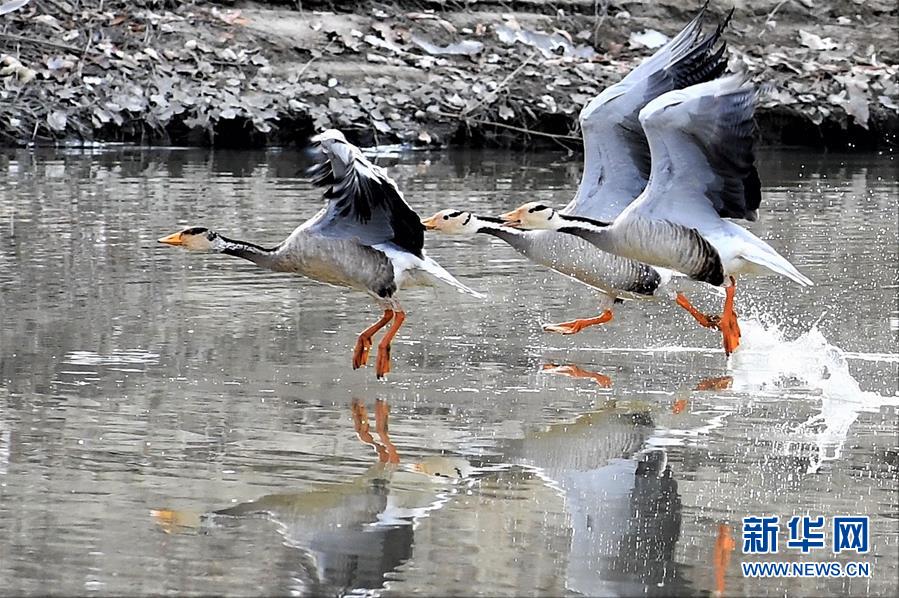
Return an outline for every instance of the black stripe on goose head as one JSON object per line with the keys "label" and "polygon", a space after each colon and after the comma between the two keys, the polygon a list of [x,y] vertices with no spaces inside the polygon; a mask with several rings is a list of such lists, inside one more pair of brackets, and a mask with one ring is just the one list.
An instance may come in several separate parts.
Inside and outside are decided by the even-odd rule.
{"label": "black stripe on goose head", "polygon": [[603,221],[575,215],[567,215],[566,213],[563,217],[565,221],[580,222],[589,224],[600,227],[606,227],[610,225],[610,222]]}
{"label": "black stripe on goose head", "polygon": [[194,236],[192,235],[199,235],[204,234],[210,232],[208,228],[204,227],[190,227],[182,231],[182,234]]}

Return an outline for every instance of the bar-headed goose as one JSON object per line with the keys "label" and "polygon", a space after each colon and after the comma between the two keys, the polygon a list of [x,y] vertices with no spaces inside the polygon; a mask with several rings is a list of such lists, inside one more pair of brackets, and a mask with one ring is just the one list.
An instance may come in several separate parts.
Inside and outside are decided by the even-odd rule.
{"label": "bar-headed goose", "polygon": [[[650,151],[638,120],[639,111],[650,101],[665,92],[717,77],[725,70],[725,43],[718,43],[732,13],[709,35],[701,38],[702,22],[706,10],[704,6],[695,18],[677,35],[618,83],[606,89],[584,107],[579,117],[584,145],[584,165],[582,178],[575,196],[561,213],[603,220],[612,219],[641,193],[647,182],[650,170]],[[423,222],[428,229],[450,234],[468,234],[483,233],[497,237],[531,260],[575,279],[601,292],[600,315],[556,324],[545,325],[544,330],[573,335],[589,326],[611,321],[613,303],[622,299],[653,298],[670,278],[671,273],[605,252],[576,237],[548,231],[514,231],[502,228],[498,220],[450,209],[441,211]]]}
{"label": "bar-headed goose", "polygon": [[737,274],[779,273],[804,286],[813,283],[760,238],[725,218],[755,220],[761,197],[761,185],[754,163],[752,118],[757,92],[739,76],[730,76],[664,94],[651,102],[640,112],[640,121],[649,141],[652,157],[650,182],[638,198],[610,223],[558,212],[534,201],[502,216],[508,225],[526,229],[547,229],[574,234],[604,250],[683,273],[693,279],[727,288],[722,316],[708,316],[695,309],[684,296],[678,293],[678,302],[706,326],[722,330],[725,350],[728,355],[738,347],[740,332],[733,304]]}
{"label": "bar-headed goose", "polygon": [[398,290],[406,286],[425,284],[438,280],[470,295],[481,296],[458,281],[436,262],[425,255],[423,248],[423,227],[419,217],[405,201],[395,183],[383,169],[373,164],[337,130],[327,130],[312,139],[317,150],[315,166],[310,170],[314,184],[325,188],[326,205],[313,217],[298,227],[280,245],[269,249],[247,242],[230,239],[204,227],[192,227],[160,239],[160,243],[185,247],[189,250],[228,254],[249,260],[260,266],[274,271],[296,273],[320,282],[353,288],[368,293],[384,311],[382,318],[360,334],[355,345],[352,364],[354,369],[367,364],[373,334],[393,322],[378,346],[376,373],[379,379],[390,371],[390,344],[405,319],[405,313],[396,297]]}
{"label": "bar-headed goose", "polygon": [[501,219],[477,215],[470,212],[446,209],[422,221],[427,229],[450,235],[465,235],[486,234],[504,241],[517,251],[535,262],[555,270],[599,291],[601,312],[598,316],[542,326],[545,331],[566,334],[575,334],[587,327],[607,322],[612,319],[612,309],[614,302],[626,298],[651,297],[667,279],[667,272],[660,272],[650,266],[601,251],[588,242],[575,236],[548,231],[523,231],[504,227]]}

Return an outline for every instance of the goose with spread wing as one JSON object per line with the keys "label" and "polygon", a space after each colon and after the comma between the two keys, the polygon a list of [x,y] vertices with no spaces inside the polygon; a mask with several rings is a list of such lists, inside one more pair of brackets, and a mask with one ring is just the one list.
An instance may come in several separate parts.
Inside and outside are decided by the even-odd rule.
{"label": "goose with spread wing", "polygon": [[[567,215],[605,220],[612,219],[637,197],[646,185],[650,170],[649,148],[638,119],[639,110],[653,99],[666,92],[719,76],[726,68],[725,43],[717,44],[733,12],[710,34],[702,36],[703,7],[694,19],[664,46],[620,81],[606,89],[584,107],[580,115],[584,149],[584,165],[582,178],[575,196],[561,212]],[[575,279],[599,291],[602,297],[599,316],[544,326],[544,330],[573,335],[587,327],[611,321],[613,304],[624,299],[650,298],[659,295],[672,273],[600,250],[580,238],[551,231],[518,231],[502,227],[502,221],[464,211],[446,209],[423,221],[427,229],[457,235],[481,233],[497,237],[531,260]]]}
{"label": "goose with spread wing", "polygon": [[682,273],[695,280],[725,287],[726,295],[722,316],[709,316],[694,308],[680,292],[676,300],[705,326],[722,330],[725,351],[729,356],[739,345],[740,331],[733,305],[737,274],[778,273],[805,287],[813,283],[771,246],[729,219],[756,220],[761,198],[761,184],[754,163],[752,118],[758,92],[741,77],[733,75],[663,94],[640,111],[640,120],[649,142],[652,158],[652,172],[646,189],[611,222],[571,216],[532,201],[502,216],[509,226],[528,229],[549,229],[580,236],[603,250]]}
{"label": "goose with spread wing", "polygon": [[376,365],[376,375],[380,379],[390,371],[390,344],[405,319],[405,313],[395,295],[403,287],[440,281],[477,297],[483,296],[461,283],[423,252],[424,229],[419,217],[405,201],[396,184],[383,169],[373,164],[337,130],[327,130],[312,139],[316,152],[316,164],[310,172],[314,184],[325,188],[326,206],[310,219],[298,227],[278,246],[270,248],[228,238],[204,227],[191,227],[160,239],[159,243],[184,247],[189,250],[227,254],[249,260],[260,266],[274,271],[299,274],[320,282],[357,289],[370,295],[385,312],[380,319],[360,334],[355,345],[352,364],[355,370],[367,363],[374,334],[387,325],[391,325],[379,344]]}

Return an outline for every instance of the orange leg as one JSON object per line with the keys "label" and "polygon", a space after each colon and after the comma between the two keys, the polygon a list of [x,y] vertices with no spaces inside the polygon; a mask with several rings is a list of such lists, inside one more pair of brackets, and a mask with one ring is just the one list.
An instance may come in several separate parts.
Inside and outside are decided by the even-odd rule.
{"label": "orange leg", "polygon": [[[389,454],[387,449],[379,443],[375,441],[370,431],[370,426],[367,411],[363,402],[356,399],[353,399],[351,407],[355,430],[360,441],[373,447],[378,455],[379,463],[387,463],[389,459]],[[376,403],[376,422],[380,416],[378,413],[378,406]],[[378,430],[380,437],[382,431]],[[394,447],[393,452],[396,452]]]}
{"label": "orange leg", "polygon": [[741,333],[738,323],[737,316],[734,310],[735,280],[734,277],[730,277],[731,285],[726,288],[726,295],[723,312],[718,326],[722,333],[724,338],[724,347],[726,355],[731,355],[739,345]]}
{"label": "orange leg", "polygon": [[379,379],[384,377],[390,370],[390,353],[391,343],[405,319],[405,312],[396,310],[394,319],[391,327],[379,343],[376,366],[376,374]]}
{"label": "orange leg", "polygon": [[715,596],[723,596],[725,588],[725,578],[731,554],[734,550],[736,545],[732,535],[730,526],[723,524],[719,524],[714,553],[715,591]]}
{"label": "orange leg", "polygon": [[608,322],[613,319],[613,314],[611,310],[605,310],[602,314],[594,318],[578,319],[573,321],[556,324],[552,324],[544,325],[543,330],[549,332],[554,332],[567,335],[578,333],[588,327]]}
{"label": "orange leg", "polygon": [[351,406],[354,425],[357,435],[362,442],[374,446],[375,443],[370,431],[367,411],[363,402],[356,399],[354,399]]}
{"label": "orange leg", "polygon": [[718,324],[719,318],[716,316],[711,316],[704,313],[695,308],[684,294],[678,291],[676,300],[677,304],[691,314],[701,326],[708,328],[718,328]]}
{"label": "orange leg", "polygon": [[400,459],[396,448],[389,437],[388,431],[389,407],[386,401],[379,399],[375,403],[376,419],[376,430],[385,450],[384,454],[380,454],[381,462],[394,463],[399,463]]}
{"label": "orange leg", "polygon": [[734,310],[735,281],[734,277],[730,277],[731,285],[725,288],[726,295],[724,308],[721,316],[707,315],[696,309],[682,293],[678,292],[676,301],[678,305],[686,310],[704,327],[717,329],[722,332],[725,352],[727,356],[731,355],[739,345],[741,335],[736,314]]}
{"label": "orange leg", "polygon": [[683,398],[679,399],[676,399],[672,406],[672,414],[680,414],[685,410],[688,405],[688,400]]}
{"label": "orange leg", "polygon": [[575,378],[587,378],[591,379],[599,386],[605,388],[611,387],[612,381],[610,377],[599,373],[583,369],[576,365],[572,364],[560,366],[550,363],[543,365],[543,370],[551,373],[569,376]]}
{"label": "orange leg", "polygon": [[357,369],[367,364],[370,350],[372,343],[372,336],[382,328],[388,324],[394,316],[394,310],[386,309],[380,320],[362,332],[359,336],[355,345],[353,357],[353,369]]}

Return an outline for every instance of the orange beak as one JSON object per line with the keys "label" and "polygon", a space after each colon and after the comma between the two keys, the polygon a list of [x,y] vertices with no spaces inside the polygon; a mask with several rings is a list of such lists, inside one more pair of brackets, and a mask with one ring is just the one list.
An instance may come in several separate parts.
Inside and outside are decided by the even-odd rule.
{"label": "orange beak", "polygon": [[516,228],[520,227],[521,223],[520,212],[520,207],[519,209],[513,210],[500,215],[500,217],[504,222],[504,226],[512,228]]}
{"label": "orange beak", "polygon": [[181,232],[177,232],[162,238],[158,239],[158,242],[161,243],[174,246],[178,246],[183,245],[182,236]]}
{"label": "orange beak", "polygon": [[437,216],[435,215],[428,218],[421,220],[421,224],[425,227],[426,230],[437,230]]}

